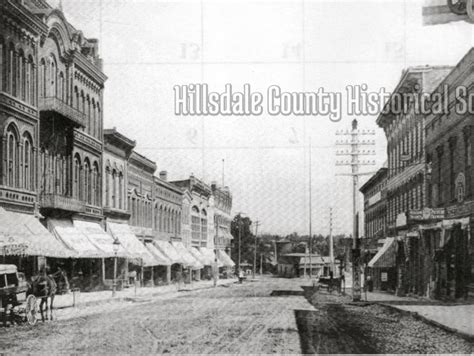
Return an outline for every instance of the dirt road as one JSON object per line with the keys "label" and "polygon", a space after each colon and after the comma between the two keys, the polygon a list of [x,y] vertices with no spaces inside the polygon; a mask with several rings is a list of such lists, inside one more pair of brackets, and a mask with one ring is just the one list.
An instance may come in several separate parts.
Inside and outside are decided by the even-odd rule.
{"label": "dirt road", "polygon": [[[263,353],[300,353],[300,342],[294,314],[294,310],[312,308],[306,299],[302,296],[301,281],[274,279],[267,279],[262,282],[252,282],[187,293],[183,293],[170,299],[162,299],[147,303],[102,306],[103,310],[96,314],[80,313],[74,318],[38,324],[34,327],[22,326],[0,331],[0,349],[9,353],[26,352],[48,353],[53,352],[104,353]],[[288,291],[286,297],[272,291]]]}
{"label": "dirt road", "polygon": [[472,344],[456,336],[412,318],[377,305],[361,306],[351,305],[348,298],[321,292],[313,294],[306,280],[293,280],[273,278],[268,278],[255,282],[249,282],[211,289],[189,292],[182,292],[139,303],[128,302],[106,304],[82,309],[70,309],[57,312],[58,320],[31,327],[25,325],[7,329],[0,329],[0,351],[11,353],[153,353],[192,354],[322,353],[473,353]]}

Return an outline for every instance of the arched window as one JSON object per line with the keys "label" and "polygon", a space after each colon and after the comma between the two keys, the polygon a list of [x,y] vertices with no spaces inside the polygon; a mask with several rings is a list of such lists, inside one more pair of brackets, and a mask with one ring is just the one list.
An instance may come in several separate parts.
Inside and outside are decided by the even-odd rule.
{"label": "arched window", "polygon": [[64,74],[62,71],[59,73],[58,84],[58,98],[62,99],[60,100],[64,102],[65,102],[65,87]]}
{"label": "arched window", "polygon": [[93,180],[92,187],[93,203],[96,207],[100,205],[100,174],[99,167],[97,162],[94,162],[93,169]]}
{"label": "arched window", "polygon": [[14,95],[15,95],[16,91],[16,55],[15,51],[14,46],[11,42],[9,48],[7,65],[8,67],[8,90],[9,94]]}
{"label": "arched window", "polygon": [[16,96],[22,100],[25,100],[25,82],[24,84],[25,76],[25,58],[23,50],[20,49],[17,60],[17,71],[16,75],[17,79],[17,89]]}
{"label": "arched window", "polygon": [[74,106],[76,110],[80,111],[80,94],[77,86],[75,86],[74,89],[74,95],[75,101]]}
{"label": "arched window", "polygon": [[95,133],[95,137],[100,137],[102,133],[101,130],[101,109],[99,104],[98,102],[96,103],[97,107],[97,115],[94,121],[94,124],[96,128]]}
{"label": "arched window", "polygon": [[117,173],[115,169],[113,169],[112,172],[112,207],[115,208],[117,207]]}
{"label": "arched window", "polygon": [[88,124],[87,131],[90,135],[92,131],[91,126],[91,121],[92,123],[91,116],[91,103],[89,95],[88,94],[86,98],[87,114],[86,112],[87,116]]}
{"label": "arched window", "polygon": [[81,163],[80,158],[77,154],[74,158],[74,191],[73,189],[75,199],[81,199]]}
{"label": "arched window", "polygon": [[110,168],[108,167],[106,167],[105,187],[105,206],[110,207],[110,173]]}
{"label": "arched window", "polygon": [[50,88],[49,92],[51,97],[58,97],[57,86],[57,70],[56,61],[53,55],[50,58],[50,75],[49,82]]}
{"label": "arched window", "polygon": [[91,177],[91,167],[90,163],[88,159],[86,159],[84,163],[84,191],[85,195],[84,199],[88,204],[92,204],[92,196],[91,191],[92,193],[91,184],[92,186]]}
{"label": "arched window", "polygon": [[44,59],[41,59],[40,65],[39,82],[40,89],[39,94],[40,97],[46,97],[46,85],[47,71],[46,64]]}
{"label": "arched window", "polygon": [[7,79],[6,70],[6,51],[3,38],[0,35],[0,90],[2,90],[6,91],[5,87],[6,77]]}
{"label": "arched window", "polygon": [[159,222],[159,226],[158,228],[161,233],[163,230],[163,208],[160,204],[159,211],[159,218],[158,216]]}
{"label": "arched window", "polygon": [[23,140],[23,188],[30,191],[34,190],[34,170],[33,163],[34,165],[33,154],[33,146],[31,137],[29,134],[25,134]]}
{"label": "arched window", "polygon": [[19,187],[18,181],[19,157],[19,147],[19,142],[17,130],[11,125],[7,128],[6,136],[7,146],[6,150],[7,156],[7,172],[6,179],[7,177],[6,185],[12,187]]}
{"label": "arched window", "polygon": [[85,92],[81,91],[80,96],[80,111],[85,114],[86,113],[85,102],[85,98],[84,93]]}
{"label": "arched window", "polygon": [[120,209],[124,209],[124,200],[123,202],[124,194],[124,177],[122,172],[119,172],[118,179],[118,208]]}

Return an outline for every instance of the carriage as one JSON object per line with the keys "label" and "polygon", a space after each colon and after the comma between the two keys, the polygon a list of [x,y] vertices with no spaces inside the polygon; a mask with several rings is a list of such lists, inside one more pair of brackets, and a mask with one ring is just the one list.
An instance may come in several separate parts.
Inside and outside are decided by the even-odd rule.
{"label": "carriage", "polygon": [[473,8],[474,0],[447,0],[447,3],[450,10],[454,13],[458,15],[467,15],[471,18],[469,19],[474,19],[474,10]]}
{"label": "carriage", "polygon": [[33,294],[29,294],[29,286],[23,273],[18,272],[16,265],[4,265],[0,264],[0,308],[3,313],[3,323],[6,327],[8,319],[8,316],[22,319],[32,325],[36,324],[37,304],[37,299]]}

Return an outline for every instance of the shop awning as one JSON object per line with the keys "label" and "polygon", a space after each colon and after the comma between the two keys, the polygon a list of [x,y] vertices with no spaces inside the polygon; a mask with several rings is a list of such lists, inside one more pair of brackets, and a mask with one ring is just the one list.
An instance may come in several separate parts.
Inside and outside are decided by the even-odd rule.
{"label": "shop awning", "polygon": [[222,262],[223,266],[228,267],[234,267],[235,265],[235,264],[232,260],[226,253],[224,250],[217,250],[217,253],[218,259]]}
{"label": "shop awning", "polygon": [[113,245],[114,239],[111,235],[107,234],[102,228],[99,223],[92,222],[79,220],[74,220],[73,225],[80,231],[87,236],[87,237],[97,248],[101,250],[105,253],[107,257],[113,257],[117,256],[122,258],[133,257],[128,255],[126,249],[125,251],[124,246],[120,245],[116,254],[115,254]]}
{"label": "shop awning", "polygon": [[[107,222],[107,231],[111,234],[113,238],[117,239],[126,251],[128,253],[128,257],[134,260],[140,259],[144,260],[146,259],[148,263],[153,263],[153,257],[145,246],[137,237],[131,230],[129,225],[125,223],[117,223]],[[144,263],[145,266],[145,260]]]}
{"label": "shop awning", "polygon": [[383,246],[371,260],[368,264],[368,267],[373,268],[386,268],[395,267],[396,257],[396,247],[395,238],[386,238]]}
{"label": "shop awning", "polygon": [[211,266],[212,265],[208,258],[201,253],[196,247],[192,247],[187,250],[193,255],[193,257],[196,259],[204,266],[207,265],[207,266]]}
{"label": "shop awning", "polygon": [[184,245],[182,242],[173,241],[172,244],[180,255],[185,261],[184,265],[193,269],[199,269],[203,268],[203,266],[191,253]]}
{"label": "shop awning", "polygon": [[69,249],[43,226],[38,219],[31,215],[7,211],[0,207],[0,254],[4,255],[31,256],[42,256],[60,258],[67,258],[76,256],[74,251]]}
{"label": "shop awning", "polygon": [[[209,248],[204,247],[200,247],[199,250],[200,251],[202,255],[206,257],[207,263],[210,263],[211,267],[215,262],[216,260],[216,256],[213,250]],[[223,267],[223,263],[217,258],[217,263],[218,267]]]}
{"label": "shop awning", "polygon": [[[154,259],[153,266],[154,265],[168,266],[171,265],[171,261],[161,252],[151,243],[146,243],[145,245],[148,250]],[[152,266],[152,263],[151,265],[149,261],[146,266]]]}
{"label": "shop awning", "polygon": [[156,248],[163,254],[165,255],[165,257],[171,261],[171,264],[185,264],[186,262],[173,246],[169,242],[160,240],[154,240],[153,243]]}
{"label": "shop awning", "polygon": [[74,251],[79,258],[99,258],[108,257],[105,252],[96,247],[85,234],[74,226],[72,220],[66,219],[56,219],[48,218],[47,222],[48,228],[54,235],[57,239],[62,241],[68,248]]}

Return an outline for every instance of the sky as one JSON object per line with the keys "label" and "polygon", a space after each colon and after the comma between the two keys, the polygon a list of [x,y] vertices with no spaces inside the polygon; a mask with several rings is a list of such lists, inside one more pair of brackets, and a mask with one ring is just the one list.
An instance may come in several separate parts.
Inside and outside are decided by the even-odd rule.
{"label": "sky", "polygon": [[[345,93],[347,85],[367,84],[370,91],[393,90],[405,67],[423,65],[455,65],[473,45],[473,26],[463,22],[434,26],[422,26],[422,1],[418,0],[357,0],[308,0],[294,1],[238,0],[165,1],[157,0],[62,0],[67,19],[88,38],[98,38],[107,78],[104,103],[104,126],[117,128],[120,132],[137,141],[137,151],[156,161],[159,171],[166,170],[170,180],[184,179],[191,174],[208,182],[223,182],[233,193],[233,213],[242,212],[261,223],[260,232],[285,235],[293,232],[308,234],[310,217],[309,180],[311,166],[311,212],[312,232],[326,234],[329,230],[329,209],[333,207],[333,233],[338,234],[352,232],[352,185],[350,177],[339,175],[349,172],[350,167],[336,167],[336,131],[349,128],[354,117],[345,113],[338,123],[321,116],[271,116],[266,113],[259,116],[176,116],[173,86],[206,82],[212,91],[222,92],[227,82],[241,92],[243,84],[250,84],[252,91],[266,92],[271,85],[278,85],[285,91],[316,91],[322,87],[327,91]],[[375,165],[364,167],[362,172],[375,172],[386,160],[385,134],[375,123],[376,115],[358,117],[360,129],[375,130]],[[308,160],[311,142],[311,165]],[[50,0],[52,6],[60,0]]]}

